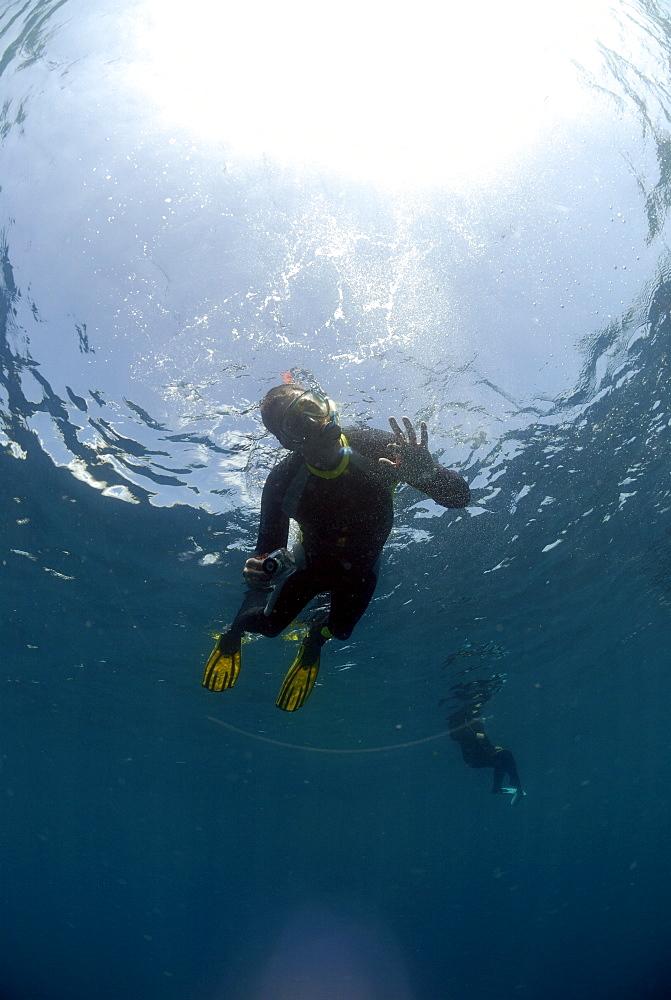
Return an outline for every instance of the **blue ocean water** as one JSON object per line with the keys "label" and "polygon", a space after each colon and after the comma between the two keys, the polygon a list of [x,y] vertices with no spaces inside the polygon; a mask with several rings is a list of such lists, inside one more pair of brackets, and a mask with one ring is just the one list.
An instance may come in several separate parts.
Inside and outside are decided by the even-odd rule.
{"label": "blue ocean water", "polygon": [[[539,17],[531,4],[479,7],[477,17],[450,3],[439,16],[422,2],[401,28],[374,2],[308,18],[305,7],[251,4],[251,14],[208,4],[27,0],[3,3],[0,14],[2,295],[0,299],[1,737],[0,999],[5,1000],[186,1000],[526,1000],[658,1000],[670,991],[669,737],[671,564],[670,393],[671,17],[667,2],[568,4]],[[375,599],[349,642],[326,646],[319,683],[301,712],[281,714],[273,703],[296,646],[280,639],[249,642],[236,688],[216,696],[200,686],[213,635],[232,619],[242,597],[241,567],[254,546],[263,481],[281,453],[260,424],[257,401],[288,372],[329,389],[349,422],[386,428],[390,414],[427,420],[433,453],[472,484],[472,507],[445,512],[408,487],[397,490],[395,522]],[[486,693],[486,731],[516,756],[527,796],[519,806],[490,793],[490,773],[466,768],[446,729],[458,686],[473,683]],[[414,46],[423,104],[413,103],[397,82]],[[313,133],[295,116],[308,101],[322,111]],[[457,91],[448,73],[461,48],[469,55]],[[365,139],[381,121],[386,147],[377,159]],[[254,106],[253,83],[270,64],[273,77]],[[365,108],[362,131],[347,133],[359,104]],[[354,75],[356,101],[342,89]]]}

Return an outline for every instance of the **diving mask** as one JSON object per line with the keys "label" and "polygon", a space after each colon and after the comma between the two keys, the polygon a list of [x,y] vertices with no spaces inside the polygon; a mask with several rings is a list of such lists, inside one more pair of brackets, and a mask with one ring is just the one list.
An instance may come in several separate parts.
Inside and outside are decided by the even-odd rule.
{"label": "diving mask", "polygon": [[321,425],[323,430],[338,423],[339,416],[334,403],[324,394],[317,390],[307,390],[299,395],[289,404],[281,418],[280,429],[280,436],[293,444],[302,444],[306,439],[311,427]]}

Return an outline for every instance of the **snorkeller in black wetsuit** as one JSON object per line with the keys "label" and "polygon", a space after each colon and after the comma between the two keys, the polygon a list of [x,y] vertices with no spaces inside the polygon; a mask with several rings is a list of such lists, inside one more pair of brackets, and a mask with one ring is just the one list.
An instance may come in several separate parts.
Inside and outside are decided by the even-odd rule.
{"label": "snorkeller in black wetsuit", "polygon": [[[271,471],[263,489],[259,533],[254,556],[248,559],[242,574],[250,589],[230,629],[220,637],[207,663],[202,685],[215,692],[234,686],[240,667],[242,633],[250,632],[272,637],[282,632],[317,594],[329,593],[331,607],[314,621],[282,685],[276,705],[291,712],[302,706],[313,688],[319,667],[321,646],[330,638],[348,639],[372,598],[377,580],[377,564],[393,524],[393,489],[399,481],[409,483],[442,506],[458,508],[468,505],[471,493],[462,476],[435,463],[429,452],[427,425],[421,422],[419,442],[412,422],[404,416],[405,434],[395,419],[390,417],[391,433],[367,428],[342,431],[335,405],[324,393],[292,383],[271,388],[260,405],[263,423],[291,453]],[[300,543],[291,554],[286,550],[291,518],[300,528]],[[278,569],[283,582],[268,597]]]}
{"label": "snorkeller in black wetsuit", "polygon": [[[460,745],[464,761],[471,768],[493,768],[493,784],[491,790],[493,794],[503,793],[512,794],[511,805],[517,805],[525,795],[512,752],[492,743],[485,731],[482,719],[479,714],[482,704],[462,707],[448,717],[450,737]],[[510,786],[503,786],[503,780],[506,774],[510,777]]]}

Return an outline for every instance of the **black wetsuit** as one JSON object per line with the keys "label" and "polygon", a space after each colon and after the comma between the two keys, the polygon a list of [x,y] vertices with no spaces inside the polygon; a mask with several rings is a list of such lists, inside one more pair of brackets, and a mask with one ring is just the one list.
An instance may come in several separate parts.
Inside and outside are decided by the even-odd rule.
{"label": "black wetsuit", "polygon": [[493,768],[492,793],[501,793],[503,779],[507,772],[512,786],[521,792],[521,782],[514,758],[511,752],[493,744],[485,732],[482,720],[475,715],[471,709],[462,709],[449,716],[450,737],[460,744],[463,758],[467,765],[474,768]]}
{"label": "black wetsuit", "polygon": [[[393,524],[393,490],[398,482],[393,468],[379,464],[378,459],[392,457],[387,445],[395,441],[393,433],[367,428],[344,430],[349,449],[340,466],[331,472],[323,472],[308,466],[300,454],[292,451],[270,472],[263,490],[259,534],[254,555],[260,557],[287,545],[290,519],[296,520],[300,528],[305,565],[292,574],[284,584],[272,611],[267,617],[263,612],[269,594],[250,589],[232,627],[233,632],[246,631],[272,636],[277,635],[291,623],[310,600],[320,593],[330,592],[330,610],[326,623],[332,635],[343,640],[348,638],[371,600],[377,582],[376,565]],[[470,500],[470,490],[462,476],[435,463],[434,478],[417,489],[442,506],[457,508],[466,506]]]}

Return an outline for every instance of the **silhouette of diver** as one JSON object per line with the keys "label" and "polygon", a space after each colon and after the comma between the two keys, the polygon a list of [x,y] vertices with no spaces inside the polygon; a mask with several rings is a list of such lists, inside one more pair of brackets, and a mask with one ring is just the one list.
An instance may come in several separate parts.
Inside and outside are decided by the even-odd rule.
{"label": "silhouette of diver", "polygon": [[[512,795],[511,805],[517,805],[526,794],[523,790],[515,761],[512,752],[492,743],[486,733],[480,711],[488,699],[486,695],[475,702],[471,701],[450,714],[448,720],[450,737],[460,745],[463,758],[467,766],[475,768],[493,768],[492,794],[506,793]],[[472,691],[477,682],[471,684],[456,686],[462,693],[457,696],[462,698],[468,689]],[[502,786],[506,773],[510,780],[510,786]]]}

